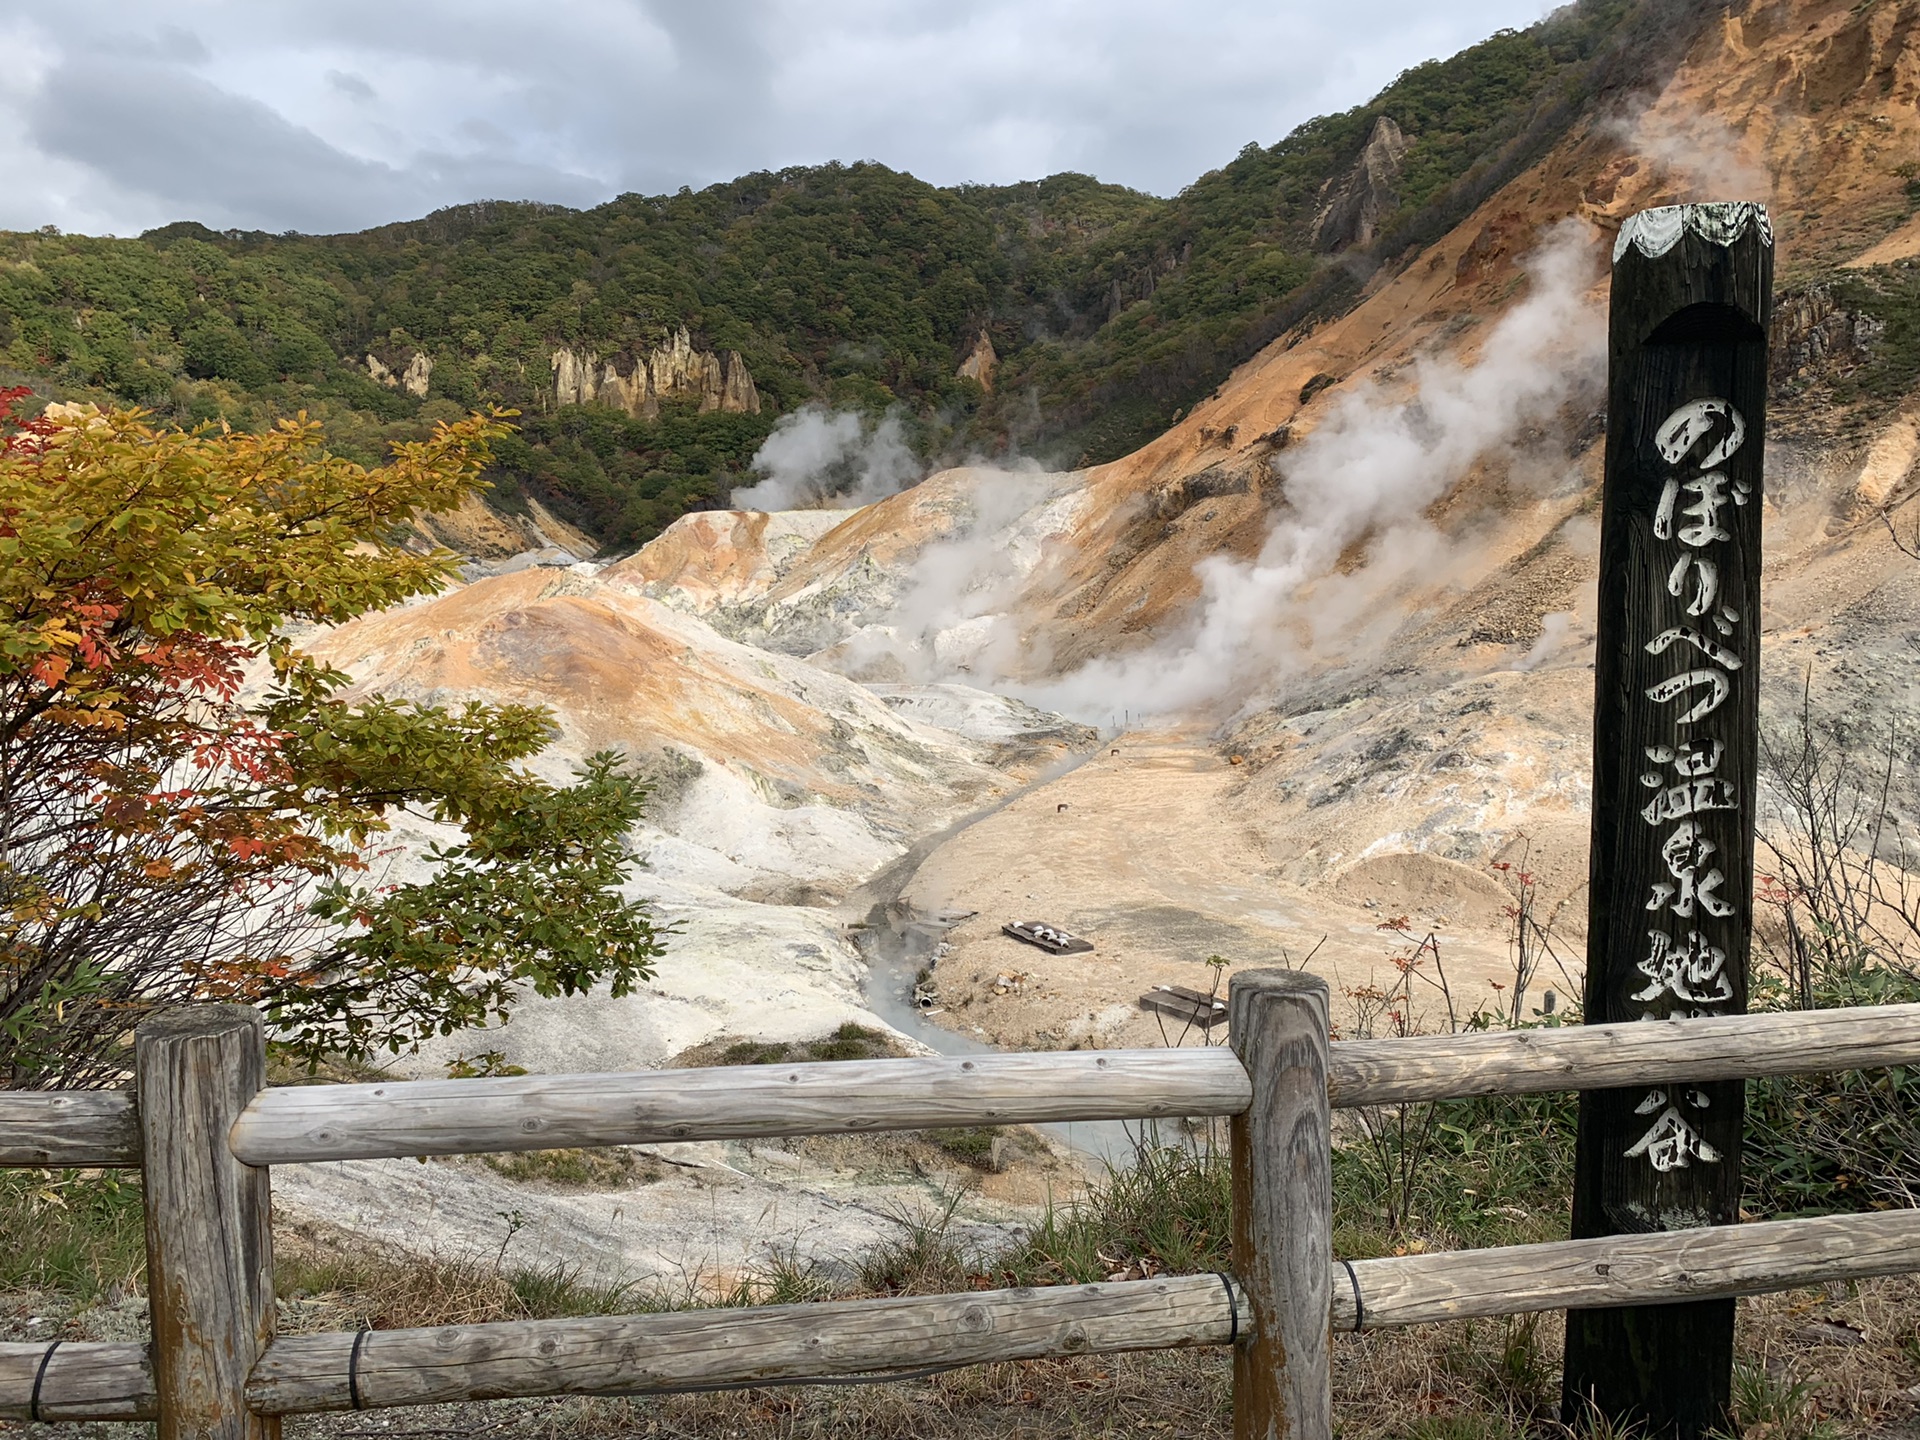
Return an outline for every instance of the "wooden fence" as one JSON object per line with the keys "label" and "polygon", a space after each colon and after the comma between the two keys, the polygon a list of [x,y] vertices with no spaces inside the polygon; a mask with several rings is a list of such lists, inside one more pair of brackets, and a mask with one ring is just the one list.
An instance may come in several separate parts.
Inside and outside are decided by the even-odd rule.
{"label": "wooden fence", "polygon": [[[0,1343],[0,1419],[158,1419],[161,1439],[275,1436],[281,1415],[507,1397],[642,1393],[1092,1353],[1216,1344],[1234,1350],[1235,1437],[1330,1437],[1330,1334],[1469,1317],[1730,1296],[1920,1269],[1920,1212],[1897,1211],[1349,1262],[1331,1260],[1331,1109],[1472,1096],[1773,1075],[1920,1062],[1920,1005],[1330,1044],[1325,983],[1295,972],[1249,971],[1230,985],[1230,1049],[1082,1052],[265,1089],[261,1020],[245,1007],[207,1006],[165,1014],[139,1028],[133,1093],[0,1092],[0,1165],[143,1169],[153,1343]],[[277,1337],[274,1333],[268,1167],[327,1160],[1051,1121],[1230,1115],[1234,1224],[1231,1274],[802,1305]]]}

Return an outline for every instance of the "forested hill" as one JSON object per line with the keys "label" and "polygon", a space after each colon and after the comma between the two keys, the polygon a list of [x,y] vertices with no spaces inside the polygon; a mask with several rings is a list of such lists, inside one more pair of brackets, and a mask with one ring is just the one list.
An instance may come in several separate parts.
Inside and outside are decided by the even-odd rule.
{"label": "forested hill", "polygon": [[[592,210],[488,201],[357,234],[324,237],[212,231],[187,221],[129,239],[0,234],[0,369],[51,399],[136,402],[181,425],[217,419],[252,428],[303,408],[325,421],[337,447],[367,459],[431,421],[490,401],[523,411],[523,433],[501,457],[500,503],[530,492],[613,547],[645,540],[687,509],[722,502],[777,417],[812,398],[874,412],[901,406],[928,456],[1016,446],[1064,465],[1108,459],[1136,447],[1272,338],[1351,303],[1369,274],[1444,231],[1554,142],[1604,94],[1625,94],[1669,65],[1705,8],[1703,0],[1582,0],[1544,21],[1407,72],[1365,106],[1307,123],[1270,148],[1254,144],[1168,201],[1068,173],[1021,185],[939,188],[873,163],[796,168],[667,196],[625,196]],[[626,375],[685,328],[696,366],[745,365],[760,408],[668,391],[658,404],[560,404],[554,356],[562,349]],[[988,388],[958,373],[985,333],[998,359]]]}

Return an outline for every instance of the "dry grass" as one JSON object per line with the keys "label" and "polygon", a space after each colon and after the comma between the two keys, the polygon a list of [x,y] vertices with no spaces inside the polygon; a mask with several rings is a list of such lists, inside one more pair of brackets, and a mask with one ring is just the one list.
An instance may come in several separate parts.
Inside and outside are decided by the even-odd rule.
{"label": "dry grass", "polygon": [[779,1042],[715,1040],[684,1050],[668,1063],[675,1068],[802,1063],[807,1062],[899,1058],[909,1053],[887,1033],[847,1022],[828,1035],[805,1041]]}
{"label": "dry grass", "polygon": [[667,1172],[664,1164],[632,1147],[610,1146],[604,1147],[489,1153],[477,1157],[484,1167],[514,1182],[546,1184],[561,1189],[586,1190],[623,1190],[657,1181]]}
{"label": "dry grass", "polygon": [[[798,1386],[657,1397],[502,1402],[299,1419],[287,1427],[297,1440],[371,1440],[375,1437],[460,1437],[471,1440],[622,1440],[631,1437],[908,1440],[1036,1440],[1040,1437],[1224,1437],[1231,1432],[1231,1358],[1217,1349],[982,1366],[877,1386]],[[1912,1435],[1920,1404],[1920,1277],[1903,1277],[1757,1298],[1741,1303],[1739,1400],[1748,1440],[1882,1440]],[[1546,1315],[1337,1337],[1334,1349],[1335,1411],[1341,1434],[1391,1440],[1515,1440],[1566,1436],[1555,1416],[1561,1320]],[[505,1270],[486,1256],[398,1260],[338,1231],[284,1226],[276,1236],[285,1331],[449,1324],[655,1308],[671,1299],[576,1285],[567,1275]],[[933,1240],[922,1236],[922,1268],[869,1289],[953,1289],[971,1278],[949,1274]],[[785,1293],[742,1294],[737,1300],[824,1298],[849,1292],[790,1277]],[[83,1338],[91,1324],[84,1310],[60,1328],[70,1338]],[[107,1429],[81,1426],[80,1435],[105,1440]]]}
{"label": "dry grass", "polygon": [[391,1254],[333,1227],[298,1225],[275,1228],[276,1294],[283,1300],[282,1326],[289,1331],[385,1329],[618,1313],[656,1307],[625,1285],[584,1283],[578,1271],[557,1263],[533,1268],[504,1266],[504,1246],[498,1256]]}
{"label": "dry grass", "polygon": [[972,1367],[921,1380],[879,1386],[807,1387],[582,1403],[567,1427],[580,1438],[651,1435],[712,1440],[735,1435],[767,1436],[771,1440],[805,1440],[858,1436],[868,1440],[1025,1440],[1114,1436],[1223,1437],[1231,1433],[1230,1362],[1224,1354],[1166,1352]]}
{"label": "dry grass", "polygon": [[[1888,1433],[1920,1424],[1920,1276],[1909,1275],[1757,1297],[1740,1305],[1737,1345],[1749,1366],[1778,1390],[1797,1383],[1806,1386],[1813,1417],[1833,1425],[1841,1434],[1862,1435]],[[1775,1428],[1767,1437],[1748,1426],[1752,1440],[1796,1440]]]}
{"label": "dry grass", "polygon": [[1345,1434],[1374,1436],[1493,1436],[1557,1433],[1560,1324],[1558,1314],[1485,1321],[1470,1321],[1336,1338],[1334,1353],[1334,1402],[1336,1418]]}

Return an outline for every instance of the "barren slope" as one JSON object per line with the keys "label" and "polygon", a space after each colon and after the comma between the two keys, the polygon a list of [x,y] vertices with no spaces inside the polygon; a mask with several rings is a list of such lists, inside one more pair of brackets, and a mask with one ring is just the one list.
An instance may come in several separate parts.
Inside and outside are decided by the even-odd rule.
{"label": "barren slope", "polygon": [[[1577,959],[1584,860],[1598,390],[1591,372],[1571,378],[1549,420],[1487,442],[1418,512],[1432,532],[1418,565],[1382,555],[1380,515],[1300,592],[1298,604],[1246,619],[1299,627],[1284,664],[1221,689],[1229,708],[1199,711],[1143,758],[1139,739],[971,829],[929,859],[908,894],[927,908],[981,911],[952,934],[951,993],[978,996],[1000,976],[1029,970],[1058,982],[986,1000],[995,1039],[1141,1038],[1154,1024],[1114,1009],[1146,982],[1192,976],[1208,949],[1242,960],[1308,948],[1323,934],[1344,976],[1393,947],[1370,927],[1388,910],[1447,922],[1465,968],[1484,980],[1498,974],[1507,926],[1490,862],[1526,855]],[[1003,584],[964,624],[928,633],[930,647],[980,663],[966,642],[989,638],[1000,682],[1100,721],[1155,704],[1155,669],[1099,706],[1098,690],[1059,683],[1083,664],[1130,653],[1178,659],[1196,643],[1194,619],[1214,556],[1252,563],[1268,536],[1302,509],[1289,487],[1318,427],[1424,400],[1423,378],[1486,360],[1492,334],[1542,283],[1520,263],[1557,226],[1577,226],[1590,258],[1574,324],[1599,337],[1609,234],[1633,210],[1690,199],[1763,194],[1773,203],[1783,287],[1843,264],[1876,264],[1906,253],[1905,181],[1920,147],[1920,6],[1798,2],[1739,6],[1702,34],[1661,94],[1625,98],[1613,122],[1585,127],[1431,248],[1375,280],[1348,316],[1275,343],[1170,432],[1133,455],[1045,488],[1046,504],[974,529],[1038,544],[1014,594]],[[1889,544],[1874,507],[1905,494],[1919,447],[1909,415],[1867,416],[1864,442],[1777,444],[1771,460],[1765,653],[1774,703],[1804,680],[1873,675],[1876,710],[1893,714],[1914,691],[1915,567]],[[951,525],[929,526],[930,489],[945,497],[974,477],[956,472],[860,513],[793,564],[786,594],[830,594],[862,573],[895,576],[950,548]],[[1100,957],[1053,961],[996,933],[1021,907],[1097,934]],[[1795,413],[1790,399],[1775,401],[1777,429],[1834,432],[1831,417]],[[823,663],[847,665],[846,626],[810,631]],[[1800,312],[1784,311],[1780,342],[1793,345]]]}

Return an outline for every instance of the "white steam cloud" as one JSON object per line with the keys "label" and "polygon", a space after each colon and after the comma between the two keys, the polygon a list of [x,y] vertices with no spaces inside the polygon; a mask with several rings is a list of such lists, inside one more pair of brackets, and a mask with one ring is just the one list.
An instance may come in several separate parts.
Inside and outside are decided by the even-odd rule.
{"label": "white steam cloud", "polygon": [[[1356,387],[1286,459],[1283,508],[1253,561],[1213,556],[1196,567],[1203,591],[1189,625],[1145,650],[1098,660],[1053,682],[1009,687],[1033,703],[1077,716],[1103,719],[1116,709],[1164,715],[1247,698],[1311,656],[1323,658],[1339,643],[1362,653],[1397,623],[1397,608],[1383,603],[1398,587],[1445,574],[1449,544],[1423,514],[1483,457],[1515,449],[1526,431],[1545,422],[1580,387],[1598,382],[1603,361],[1604,325],[1587,295],[1598,274],[1596,243],[1586,226],[1566,220],[1524,262],[1532,282],[1528,294],[1491,329],[1476,364],[1449,356],[1422,358],[1411,367],[1411,395],[1397,397],[1372,384]],[[1344,552],[1364,542],[1367,555],[1356,572],[1333,573]]]}
{"label": "white steam cloud", "polygon": [[921,549],[881,624],[865,627],[843,642],[841,663],[851,674],[883,674],[916,682],[959,680],[972,684],[992,684],[1022,667],[1021,630],[1016,607],[1028,580],[1062,518],[1045,508],[1059,493],[1059,477],[1033,468],[1011,469],[999,465],[967,467],[974,482],[967,493],[966,510],[945,536]]}
{"label": "white steam cloud", "polygon": [[1554,657],[1570,638],[1575,617],[1572,612],[1555,612],[1542,616],[1540,632],[1530,650],[1513,668],[1524,672],[1538,668]]}
{"label": "white steam cloud", "polygon": [[1770,201],[1775,186],[1771,174],[1742,155],[1742,137],[1720,117],[1700,112],[1667,115],[1645,103],[1617,119],[1607,127],[1630,153],[1658,167],[1669,184],[1682,192],[1677,198],[1682,204],[1740,200]]}
{"label": "white steam cloud", "polygon": [[811,404],[781,418],[750,462],[754,472],[765,477],[756,484],[734,490],[731,503],[735,509],[773,511],[813,508],[852,508],[874,503],[922,479],[925,469],[908,444],[899,417],[891,413],[870,426],[860,415]]}

